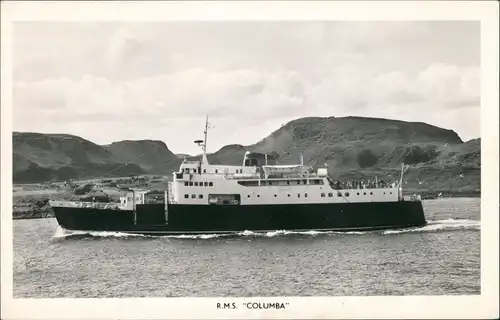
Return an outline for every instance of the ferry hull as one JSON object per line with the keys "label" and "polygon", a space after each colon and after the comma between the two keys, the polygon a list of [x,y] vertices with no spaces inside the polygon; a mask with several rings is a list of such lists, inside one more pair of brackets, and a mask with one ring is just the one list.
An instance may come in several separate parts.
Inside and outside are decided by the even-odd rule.
{"label": "ferry hull", "polygon": [[191,205],[169,204],[166,214],[164,204],[137,205],[136,211],[87,208],[53,207],[56,218],[61,227],[68,230],[91,231],[109,231],[158,235],[215,233],[228,233],[241,232],[247,230],[256,232],[261,231],[288,230],[324,230],[347,231],[387,229],[423,226],[426,221],[421,201],[399,201],[397,202],[377,202],[355,203],[314,204],[238,205],[219,206],[215,205]]}

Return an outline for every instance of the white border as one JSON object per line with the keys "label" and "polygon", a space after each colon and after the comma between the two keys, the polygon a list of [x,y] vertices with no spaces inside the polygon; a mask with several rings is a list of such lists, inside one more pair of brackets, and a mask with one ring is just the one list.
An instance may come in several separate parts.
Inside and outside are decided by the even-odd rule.
{"label": "white border", "polygon": [[[461,318],[465,319],[482,318],[498,318],[498,283],[499,244],[498,229],[499,223],[498,206],[499,182],[498,85],[498,35],[498,3],[494,1],[426,2],[421,1],[315,2],[239,2],[98,2],[20,2],[10,1],[1,3],[1,173],[1,238],[2,242],[1,295],[2,319],[88,319],[118,318],[122,319],[199,318],[290,318]],[[481,295],[473,296],[340,297],[275,297],[267,299],[219,298],[164,298],[112,299],[12,299],[12,174],[12,105],[11,60],[12,22],[21,20],[38,21],[86,21],[105,20],[109,21],[190,20],[404,20],[480,20],[482,28],[481,55],[481,95],[482,178],[481,221]],[[290,302],[286,310],[250,310],[243,308],[222,311],[215,308],[215,302],[234,302],[253,301],[274,302]]]}

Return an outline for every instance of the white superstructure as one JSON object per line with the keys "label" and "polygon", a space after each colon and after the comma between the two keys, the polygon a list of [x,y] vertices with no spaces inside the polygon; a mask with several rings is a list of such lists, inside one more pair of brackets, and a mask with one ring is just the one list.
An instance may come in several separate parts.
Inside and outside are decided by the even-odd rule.
{"label": "white superstructure", "polygon": [[[268,165],[268,155],[263,155],[266,162],[249,165],[252,161],[243,161],[242,166],[220,165],[214,165],[207,163],[206,148],[208,121],[205,130],[205,141],[197,140],[196,143],[203,144],[203,155],[199,161],[190,161],[184,160],[178,171],[173,173],[173,180],[169,187],[171,193],[168,197],[170,203],[192,205],[227,204],[250,205],[339,203],[358,202],[393,202],[402,199],[401,182],[390,183],[375,181],[366,186],[359,181],[339,182],[334,181],[328,176],[326,168],[320,168],[315,171],[311,168],[302,164],[296,165]],[[252,154],[248,151],[245,156]]]}

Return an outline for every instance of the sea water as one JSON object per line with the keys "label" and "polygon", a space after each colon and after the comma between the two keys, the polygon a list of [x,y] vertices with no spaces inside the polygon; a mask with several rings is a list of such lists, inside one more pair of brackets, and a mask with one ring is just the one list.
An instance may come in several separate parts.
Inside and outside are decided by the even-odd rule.
{"label": "sea water", "polygon": [[80,297],[92,298],[109,297],[153,297],[270,296],[419,295],[447,295],[480,294],[480,198],[449,198],[423,201],[428,226],[416,228],[361,232],[325,232],[315,231],[293,232],[281,230],[263,233],[247,231],[238,234],[214,235],[143,236],[112,232],[67,232],[59,228],[55,219],[14,220],[14,255],[13,278],[14,298]]}

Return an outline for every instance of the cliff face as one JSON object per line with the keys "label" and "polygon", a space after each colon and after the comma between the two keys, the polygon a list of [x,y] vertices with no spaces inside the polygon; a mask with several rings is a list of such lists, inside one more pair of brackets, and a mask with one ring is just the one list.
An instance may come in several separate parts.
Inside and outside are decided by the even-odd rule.
{"label": "cliff face", "polygon": [[[330,176],[343,179],[354,179],[377,176],[382,179],[397,176],[402,163],[412,165],[407,175],[409,188],[480,188],[480,138],[464,143],[455,132],[426,124],[384,119],[356,117],[334,118],[311,117],[298,119],[290,122],[255,144],[247,146],[229,145],[207,156],[211,164],[241,165],[245,151],[274,153],[280,164],[299,163],[299,157],[302,152],[306,163],[315,167],[327,163]],[[14,133],[14,182],[28,182],[75,178],[82,176],[119,176],[152,173],[168,175],[179,167],[182,159],[170,151],[164,142],[148,140],[116,142],[103,147],[78,137],[67,135],[54,135],[27,133]],[[187,157],[194,160],[200,157]]]}

